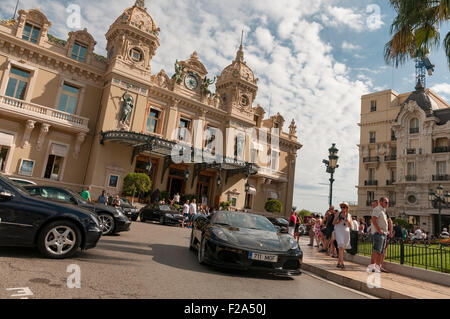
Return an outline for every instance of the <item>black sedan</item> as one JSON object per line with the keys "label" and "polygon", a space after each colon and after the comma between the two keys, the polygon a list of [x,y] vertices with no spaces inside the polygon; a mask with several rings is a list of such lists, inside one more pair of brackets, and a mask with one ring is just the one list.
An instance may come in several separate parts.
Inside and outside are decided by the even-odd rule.
{"label": "black sedan", "polygon": [[268,220],[276,227],[279,232],[284,233],[288,233],[288,227],[289,223],[286,219],[280,218],[271,217],[267,217]]}
{"label": "black sedan", "polygon": [[88,211],[74,206],[57,203],[30,196],[28,192],[20,186],[15,184],[0,174],[0,246],[36,246],[44,257],[59,259],[70,257],[80,248],[84,250],[95,247],[102,234],[98,217]]}
{"label": "black sedan", "polygon": [[181,225],[183,219],[183,215],[181,215],[179,211],[174,207],[166,204],[151,204],[142,208],[140,212],[140,222],[144,222],[148,220],[154,220],[158,221],[162,224]]}
{"label": "black sedan", "polygon": [[199,264],[209,264],[225,268],[262,271],[276,275],[300,275],[303,254],[297,243],[291,235],[279,233],[272,223],[265,217],[258,215],[240,212],[220,211],[210,217],[200,216],[195,219],[190,242],[190,249],[197,250]]}
{"label": "black sedan", "polygon": [[97,214],[101,226],[103,231],[103,235],[109,235],[124,231],[129,231],[131,223],[121,210],[113,207],[101,204],[95,205],[90,203],[85,200],[78,194],[68,189],[51,186],[23,186],[32,196],[38,196],[48,200],[76,205]]}
{"label": "black sedan", "polygon": [[128,218],[132,221],[136,221],[138,217],[139,213],[139,209],[138,209],[131,204],[126,198],[119,198],[120,202],[120,207],[119,207]]}

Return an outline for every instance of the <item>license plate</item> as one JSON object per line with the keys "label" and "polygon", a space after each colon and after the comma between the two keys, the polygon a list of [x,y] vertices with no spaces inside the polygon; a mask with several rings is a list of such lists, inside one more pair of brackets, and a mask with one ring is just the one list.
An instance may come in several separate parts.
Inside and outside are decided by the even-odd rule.
{"label": "license plate", "polygon": [[270,262],[276,263],[278,260],[278,256],[276,255],[268,255],[256,253],[250,252],[249,255],[249,259],[254,260]]}

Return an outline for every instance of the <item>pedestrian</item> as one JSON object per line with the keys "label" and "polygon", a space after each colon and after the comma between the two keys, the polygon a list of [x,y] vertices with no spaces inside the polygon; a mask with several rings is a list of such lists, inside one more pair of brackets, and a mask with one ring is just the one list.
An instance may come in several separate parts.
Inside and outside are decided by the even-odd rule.
{"label": "pedestrian", "polygon": [[337,266],[338,268],[345,269],[344,262],[344,249],[351,249],[350,240],[350,230],[352,227],[353,221],[351,216],[349,213],[349,207],[348,203],[344,202],[340,204],[341,212],[335,215],[334,221],[333,223],[335,227],[335,235],[338,246],[338,258],[339,258]]}
{"label": "pedestrian", "polygon": [[394,224],[394,229],[393,227],[394,233],[394,239],[397,240],[401,239],[402,237],[402,229],[398,223],[397,220]]}
{"label": "pedestrian", "polygon": [[98,203],[101,204],[106,205],[107,203],[108,197],[106,196],[106,192],[107,191],[103,190],[101,195],[100,195],[98,199]]}
{"label": "pedestrian", "polygon": [[315,220],[314,215],[311,215],[309,219],[308,220],[307,225],[307,229],[309,236],[310,240],[310,244],[309,242],[308,246],[313,246],[314,236],[314,230]]}
{"label": "pedestrian", "polygon": [[333,221],[334,213],[334,206],[330,206],[326,213],[324,218],[323,221],[322,235],[323,243],[323,248],[318,252],[328,252],[329,247],[331,242],[331,236],[334,229]]}
{"label": "pedestrian", "polygon": [[402,239],[404,240],[408,239],[408,233],[407,229],[403,226],[401,226],[402,234]]}
{"label": "pedestrian", "polygon": [[291,216],[290,216],[288,228],[288,232],[291,236],[295,237],[295,229],[297,222],[297,217],[294,210],[292,210]]}
{"label": "pedestrian", "polygon": [[158,203],[159,201],[160,193],[159,189],[156,189],[156,190],[153,195],[154,197],[154,203]]}
{"label": "pedestrian", "polygon": [[372,216],[372,227],[371,232],[373,236],[373,250],[372,254],[374,263],[378,268],[381,272],[381,264],[384,252],[386,247],[387,235],[389,231],[388,219],[386,213],[386,208],[388,207],[389,201],[386,197],[382,197],[379,202],[379,205],[373,209]]}
{"label": "pedestrian", "polygon": [[359,235],[363,235],[365,234],[365,230],[366,226],[365,222],[363,218],[360,218],[358,233],[359,231]]}
{"label": "pedestrian", "polygon": [[91,192],[91,187],[89,186],[83,190],[81,194],[81,197],[87,201],[89,202],[93,201],[91,199],[90,190]]}
{"label": "pedestrian", "polygon": [[314,228],[314,234],[316,242],[316,247],[320,247],[320,239],[321,225],[321,221],[322,221],[319,215],[317,213],[316,222]]}
{"label": "pedestrian", "polygon": [[192,228],[192,224],[194,219],[197,214],[197,206],[196,199],[194,198],[191,203],[189,209],[190,207],[190,213],[189,226],[187,227]]}
{"label": "pedestrian", "polygon": [[177,193],[174,195],[174,199],[173,199],[175,204],[179,205],[180,201],[180,195],[181,194]]}
{"label": "pedestrian", "polygon": [[356,216],[354,216],[353,215],[352,220],[353,218],[352,231],[354,231],[358,232],[359,230],[359,223]]}
{"label": "pedestrian", "polygon": [[185,220],[187,220],[188,221],[190,209],[189,200],[187,200],[183,206],[183,213],[182,228],[186,227],[185,226]]}
{"label": "pedestrian", "polygon": [[[390,241],[393,237],[394,232],[393,231],[393,225],[392,220],[386,211],[386,214],[388,222],[388,227],[389,231],[386,238],[386,243],[384,252],[381,259],[381,263],[380,270],[383,272],[387,273],[390,272],[386,270],[383,266],[384,261],[386,256],[388,246]],[[373,264],[373,262],[370,263]]]}
{"label": "pedestrian", "polygon": [[443,228],[443,230],[440,234],[440,238],[442,238],[446,239],[450,237],[449,232],[448,233],[447,228]]}
{"label": "pedestrian", "polygon": [[119,195],[116,195],[116,196],[113,201],[112,206],[116,207],[114,208],[119,208],[120,206],[120,200]]}
{"label": "pedestrian", "polygon": [[112,206],[113,197],[112,196],[110,193],[107,193],[107,204],[108,206]]}

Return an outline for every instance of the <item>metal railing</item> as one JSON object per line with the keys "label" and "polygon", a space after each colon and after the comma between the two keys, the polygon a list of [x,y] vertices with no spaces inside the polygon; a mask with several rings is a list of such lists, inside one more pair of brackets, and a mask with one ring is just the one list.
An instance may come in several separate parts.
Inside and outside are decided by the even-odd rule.
{"label": "metal railing", "polygon": [[407,175],[406,177],[406,181],[415,181],[417,180],[417,176],[415,175]]}
{"label": "metal railing", "polygon": [[417,127],[413,128],[410,128],[410,134],[420,133],[419,132],[419,128]]}
{"label": "metal railing", "polygon": [[411,155],[416,154],[416,149],[414,148],[407,148],[406,151],[407,155]]}
{"label": "metal railing", "polygon": [[395,155],[387,155],[389,156],[385,156],[384,160],[387,161],[395,161],[397,156]]}
{"label": "metal railing", "polygon": [[366,180],[365,182],[365,186],[376,186],[378,185],[378,181],[376,180]]}
{"label": "metal railing", "polygon": [[450,148],[448,147],[436,147],[434,148],[433,149],[433,153],[445,153],[450,151]]}
{"label": "metal railing", "polygon": [[397,181],[393,180],[386,180],[386,184],[387,186],[391,186],[395,184],[394,183]]}
{"label": "metal railing", "polygon": [[[423,268],[450,274],[450,245],[425,240],[417,241],[419,240],[390,239],[386,254],[385,260],[391,262],[407,265],[414,267]],[[373,237],[369,234],[359,235],[357,254],[365,256],[371,256],[373,248]]]}
{"label": "metal railing", "polygon": [[13,98],[5,96],[0,96],[0,109],[5,108],[17,113],[23,113],[27,117],[31,115],[38,118],[42,118],[42,120],[48,120],[59,123],[81,128],[88,129],[88,123],[89,119],[55,109],[36,104]]}
{"label": "metal railing", "polygon": [[432,178],[433,181],[448,181],[450,180],[449,178],[450,176],[446,174],[447,175],[433,175]]}
{"label": "metal railing", "polygon": [[379,156],[375,156],[377,157],[364,157],[363,159],[363,163],[370,162],[378,162],[380,161]]}

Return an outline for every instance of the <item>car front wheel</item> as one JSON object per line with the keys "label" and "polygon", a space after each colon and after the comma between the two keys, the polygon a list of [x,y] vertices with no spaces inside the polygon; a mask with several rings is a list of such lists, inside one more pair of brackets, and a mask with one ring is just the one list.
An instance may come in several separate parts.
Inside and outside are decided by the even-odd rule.
{"label": "car front wheel", "polygon": [[44,227],[39,234],[37,244],[39,252],[46,257],[56,259],[61,259],[71,257],[78,249],[81,243],[81,233],[78,227],[73,223],[69,221],[55,221]]}
{"label": "car front wheel", "polygon": [[99,213],[99,217],[100,223],[102,230],[102,235],[109,235],[113,233],[114,232],[115,224],[114,218],[112,215],[105,213]]}

